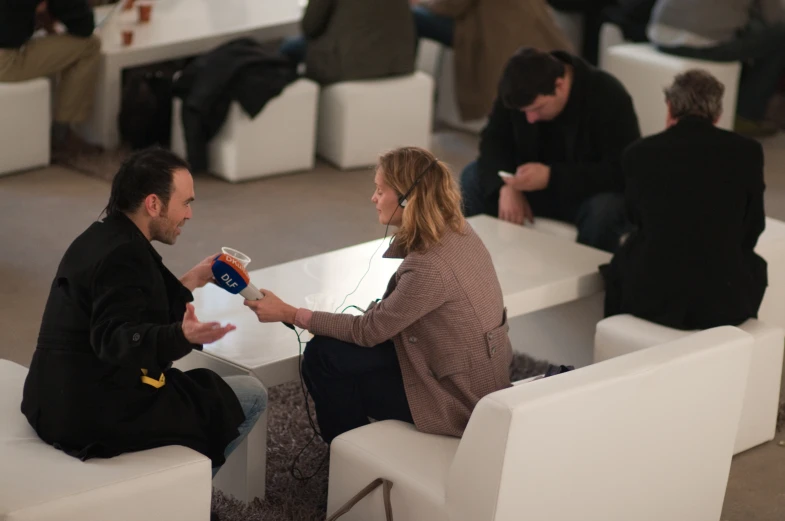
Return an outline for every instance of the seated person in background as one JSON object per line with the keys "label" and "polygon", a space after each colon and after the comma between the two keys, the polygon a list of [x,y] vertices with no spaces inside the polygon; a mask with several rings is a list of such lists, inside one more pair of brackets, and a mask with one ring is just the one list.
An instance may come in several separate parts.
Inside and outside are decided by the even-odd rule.
{"label": "seated person in background", "polygon": [[[94,28],[93,12],[86,0],[0,0],[0,82],[17,82],[59,74],[59,80],[56,84],[52,144],[56,160],[61,153],[68,154],[97,151],[96,147],[88,145],[76,136],[71,126],[86,120],[91,111],[100,60],[100,40],[92,35]],[[67,29],[67,34],[55,34],[54,23],[60,21]],[[40,38],[31,38],[37,29],[45,29],[48,35]]]}
{"label": "seated person in background", "polygon": [[[377,420],[393,419],[413,423],[421,432],[461,436],[475,405],[483,396],[510,386],[511,347],[502,292],[491,258],[485,246],[461,214],[459,190],[448,168],[430,153],[418,148],[402,148],[383,155],[377,165],[373,198],[380,223],[398,228],[384,257],[404,259],[391,279],[382,300],[360,316],[311,311],[290,306],[265,289],[262,301],[245,301],[262,322],[286,322],[311,331],[316,336],[307,344],[302,365],[303,378],[314,401],[322,439],[328,443],[342,433],[367,424],[369,416]],[[557,374],[570,368],[551,366],[545,374]]]}
{"label": "seated person in background", "polygon": [[[513,223],[522,224],[537,217],[546,217],[577,224],[578,242],[611,252],[615,251],[626,228],[620,160],[622,150],[641,136],[631,98],[619,81],[607,73],[591,66],[581,59],[563,52],[548,53],[524,47],[509,60],[499,86],[499,96],[481,137],[479,158],[464,169],[461,180],[466,216],[485,213]],[[500,178],[499,171],[514,173],[514,178]]]}
{"label": "seated person in background", "polygon": [[411,0],[418,38],[428,38],[455,49],[455,88],[459,112],[462,120],[469,121],[487,117],[493,104],[500,76],[509,57],[523,45],[549,50],[572,50],[568,39],[552,19],[544,0],[484,0],[480,1],[462,0]]}
{"label": "seated person in background", "polygon": [[626,41],[637,42],[648,42],[647,29],[656,0],[619,0],[612,5],[605,7],[602,12],[601,21],[612,23],[620,28]]}
{"label": "seated person in background", "polygon": [[414,25],[406,2],[402,0],[309,0],[301,24],[303,35],[285,40],[280,51],[298,63],[305,62],[306,76],[324,85],[344,81],[371,79],[411,74],[414,70],[415,55],[414,42]]}
{"label": "seated person in background", "polygon": [[665,52],[690,58],[722,62],[742,61],[745,69],[740,81],[735,131],[755,138],[778,132],[776,125],[765,120],[767,106],[785,70],[785,4],[780,0],[657,0],[648,30],[649,39]]}
{"label": "seated person in background", "polygon": [[706,71],[690,70],[677,76],[665,93],[668,110],[667,130],[643,139],[628,148],[623,157],[623,166],[626,177],[626,199],[632,222],[636,227],[608,265],[601,268],[606,280],[605,316],[628,313],[665,326],[684,330],[703,329],[724,325],[737,325],[757,315],[767,283],[767,263],[754,252],[755,245],[765,226],[764,203],[763,151],[760,143],[714,126],[720,117],[724,86]]}
{"label": "seated person in background", "polygon": [[193,181],[187,164],[169,151],[150,149],[135,153],[126,160],[114,178],[105,219],[92,225],[69,246],[58,268],[45,309],[37,345],[25,384],[21,409],[42,440],[82,460],[177,444],[193,449],[212,459],[213,475],[250,430],[266,407],[267,393],[258,380],[248,376],[221,377],[205,368],[184,372],[172,368],[172,362],[225,336],[235,326],[200,322],[194,314],[192,291],[212,281],[210,256],[178,280],[163,264],[151,241],[174,245],[184,223],[192,217]]}
{"label": "seated person in background", "polygon": [[562,15],[579,16],[580,37],[581,57],[593,65],[597,65],[600,28],[603,21],[602,12],[606,7],[617,4],[617,0],[548,0],[548,4]]}

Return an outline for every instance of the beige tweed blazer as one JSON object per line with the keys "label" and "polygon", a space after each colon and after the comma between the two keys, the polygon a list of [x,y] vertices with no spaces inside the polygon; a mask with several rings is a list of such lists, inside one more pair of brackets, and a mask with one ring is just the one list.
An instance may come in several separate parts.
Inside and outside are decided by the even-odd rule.
{"label": "beige tweed blazer", "polygon": [[327,336],[362,346],[371,347],[392,339],[400,362],[405,390],[416,428],[427,433],[461,436],[477,402],[487,394],[510,386],[509,370],[512,354],[502,292],[489,252],[468,223],[462,233],[448,232],[440,243],[423,253],[410,253],[404,257],[394,242],[383,256],[390,258],[405,258],[391,279],[382,300],[361,316],[314,312],[309,329],[314,334]]}

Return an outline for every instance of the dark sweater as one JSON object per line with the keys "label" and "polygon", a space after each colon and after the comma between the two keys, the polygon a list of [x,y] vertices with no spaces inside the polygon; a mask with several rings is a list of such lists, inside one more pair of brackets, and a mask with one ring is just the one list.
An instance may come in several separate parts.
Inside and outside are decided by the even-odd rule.
{"label": "dark sweater", "polygon": [[552,54],[566,63],[573,65],[574,75],[569,101],[562,114],[551,122],[529,123],[523,111],[507,109],[498,98],[481,137],[478,166],[487,207],[495,207],[502,182],[498,175],[499,169],[514,173],[518,166],[530,162],[541,162],[551,167],[550,183],[545,191],[553,193],[559,199],[560,213],[565,216],[573,214],[581,203],[593,195],[604,192],[624,192],[624,182],[620,164],[622,151],[641,136],[631,98],[620,82],[612,76],[565,52],[557,51]]}
{"label": "dark sweater", "polygon": [[[24,45],[31,37],[35,30],[36,7],[41,0],[0,0],[0,48],[16,49]],[[48,0],[48,11],[52,18],[62,23],[70,34],[81,37],[88,37],[92,35],[94,28],[94,19],[93,12],[86,0]]]}

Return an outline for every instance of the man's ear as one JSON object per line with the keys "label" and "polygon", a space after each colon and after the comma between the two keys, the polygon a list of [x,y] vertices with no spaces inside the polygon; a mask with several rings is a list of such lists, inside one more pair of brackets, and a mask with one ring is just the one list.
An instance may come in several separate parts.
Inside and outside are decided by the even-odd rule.
{"label": "man's ear", "polygon": [[154,194],[150,194],[145,198],[144,203],[144,207],[147,213],[151,217],[158,217],[163,209],[162,202],[158,196]]}

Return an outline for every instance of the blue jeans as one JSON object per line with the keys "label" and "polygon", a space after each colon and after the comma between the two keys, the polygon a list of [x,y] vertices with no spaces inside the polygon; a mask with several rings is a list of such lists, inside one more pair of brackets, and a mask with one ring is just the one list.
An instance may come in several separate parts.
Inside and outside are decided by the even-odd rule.
{"label": "blue jeans", "polygon": [[454,21],[452,18],[435,14],[425,7],[419,5],[412,7],[412,13],[414,18],[417,39],[422,38],[426,38],[442,44],[448,47],[452,47],[454,30]]}
{"label": "blue jeans", "polygon": [[[267,405],[267,392],[259,380],[251,376],[231,376],[223,378],[227,384],[232,388],[238,399],[245,415],[245,421],[238,426],[239,436],[226,447],[224,455],[227,458],[247,436],[252,429],[258,419],[266,409]],[[211,470],[214,478],[221,467],[215,467]]]}
{"label": "blue jeans", "polygon": [[722,62],[743,61],[745,65],[739,87],[737,114],[742,117],[754,121],[763,120],[769,101],[776,91],[780,79],[785,72],[785,24],[780,24],[749,30],[741,34],[734,40],[706,48],[680,47],[658,47],[664,52],[690,58]]}
{"label": "blue jeans", "polygon": [[284,39],[279,49],[282,54],[286,56],[292,61],[297,64],[302,63],[305,59],[307,45],[307,41],[304,36],[294,36]]}
{"label": "blue jeans", "polygon": [[[618,249],[622,236],[630,231],[631,225],[627,219],[624,195],[620,193],[605,192],[593,195],[582,201],[574,211],[559,211],[562,206],[556,194],[548,194],[552,197],[543,197],[545,191],[528,193],[527,199],[535,216],[550,218],[573,224],[578,228],[577,242],[612,253]],[[461,188],[465,217],[481,214],[486,214],[498,217],[498,190],[491,199],[484,196],[479,170],[476,161],[469,164],[463,171],[461,177]]]}

